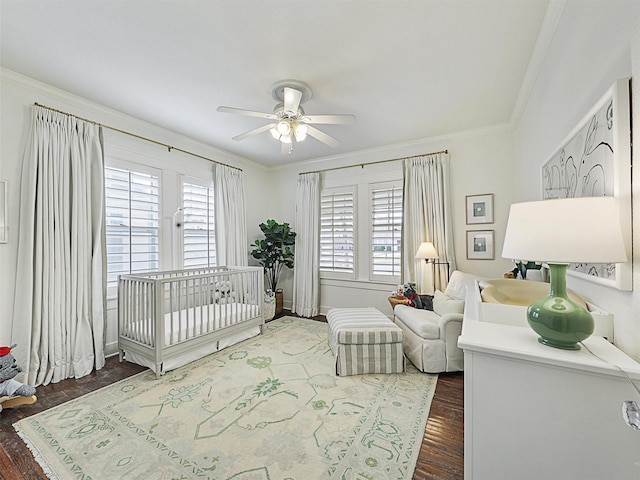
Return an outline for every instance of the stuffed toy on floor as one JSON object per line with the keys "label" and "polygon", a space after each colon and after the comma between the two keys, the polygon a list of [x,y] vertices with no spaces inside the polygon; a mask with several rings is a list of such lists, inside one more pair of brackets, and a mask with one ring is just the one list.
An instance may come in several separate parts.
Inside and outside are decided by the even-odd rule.
{"label": "stuffed toy on floor", "polygon": [[0,347],[0,412],[5,408],[9,408],[21,405],[34,403],[37,399],[35,396],[35,388],[14,380],[15,376],[22,371],[10,351],[17,346],[15,344],[10,347]]}

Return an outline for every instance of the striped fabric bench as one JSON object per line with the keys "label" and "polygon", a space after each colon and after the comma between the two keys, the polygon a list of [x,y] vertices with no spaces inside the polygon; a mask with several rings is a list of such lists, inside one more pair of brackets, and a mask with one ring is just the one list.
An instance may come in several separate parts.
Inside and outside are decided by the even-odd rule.
{"label": "striped fabric bench", "polygon": [[327,314],[328,330],[328,341],[335,358],[336,374],[340,376],[379,373],[401,373],[405,371],[405,360],[402,347],[404,332],[383,314],[374,308],[335,308],[329,310]]}

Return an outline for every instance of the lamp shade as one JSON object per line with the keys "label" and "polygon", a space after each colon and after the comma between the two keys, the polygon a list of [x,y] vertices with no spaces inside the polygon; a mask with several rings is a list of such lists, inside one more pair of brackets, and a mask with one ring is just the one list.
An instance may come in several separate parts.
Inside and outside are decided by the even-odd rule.
{"label": "lamp shade", "polygon": [[436,250],[432,242],[422,242],[415,256],[416,259],[435,259],[439,258]]}
{"label": "lamp shade", "polygon": [[502,256],[509,259],[556,263],[607,263],[626,262],[627,256],[620,221],[620,207],[614,197],[580,197],[520,203],[511,206],[503,247]]}

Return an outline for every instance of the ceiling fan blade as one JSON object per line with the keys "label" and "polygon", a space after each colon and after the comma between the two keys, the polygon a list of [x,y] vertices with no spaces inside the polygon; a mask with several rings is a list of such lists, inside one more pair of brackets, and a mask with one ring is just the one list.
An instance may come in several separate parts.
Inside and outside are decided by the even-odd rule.
{"label": "ceiling fan blade", "polygon": [[302,92],[298,90],[288,87],[284,87],[284,112],[290,112],[295,115],[298,113],[298,110],[302,96]]}
{"label": "ceiling fan blade", "polygon": [[317,128],[307,125],[308,127],[307,134],[315,138],[333,148],[337,147],[340,143],[340,141],[317,129]]}
{"label": "ceiling fan blade", "polygon": [[303,117],[303,121],[307,123],[316,124],[348,124],[355,123],[356,119],[355,115],[347,114],[335,114],[333,115],[307,115]]}
{"label": "ceiling fan blade", "polygon": [[237,141],[242,140],[248,137],[268,130],[271,128],[276,126],[276,124],[267,124],[244,133],[236,136],[231,139]]}
{"label": "ceiling fan blade", "polygon": [[219,106],[216,111],[222,112],[231,113],[267,119],[276,120],[278,119],[277,115],[269,113],[260,112],[242,109],[231,107],[223,106]]}

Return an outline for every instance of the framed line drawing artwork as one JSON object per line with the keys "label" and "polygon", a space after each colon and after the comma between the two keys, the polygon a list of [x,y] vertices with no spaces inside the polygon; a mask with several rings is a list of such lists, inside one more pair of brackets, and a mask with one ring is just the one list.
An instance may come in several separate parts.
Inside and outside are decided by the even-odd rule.
{"label": "framed line drawing artwork", "polygon": [[466,195],[466,225],[477,224],[488,224],[493,223],[493,194],[484,194],[480,195]]}
{"label": "framed line drawing artwork", "polygon": [[494,260],[494,230],[482,230],[480,231],[467,231],[467,259],[472,260]]}
{"label": "framed line drawing artwork", "polygon": [[[628,258],[631,259],[631,156],[630,131],[631,125],[629,79],[625,78],[616,81],[570,133],[560,146],[542,166],[542,199],[586,197],[591,196],[613,196],[619,198],[621,222]],[[593,282],[628,291],[632,290],[632,260],[623,263],[611,264],[594,264],[582,263],[569,265],[567,273]],[[599,225],[592,225],[596,230]]]}

